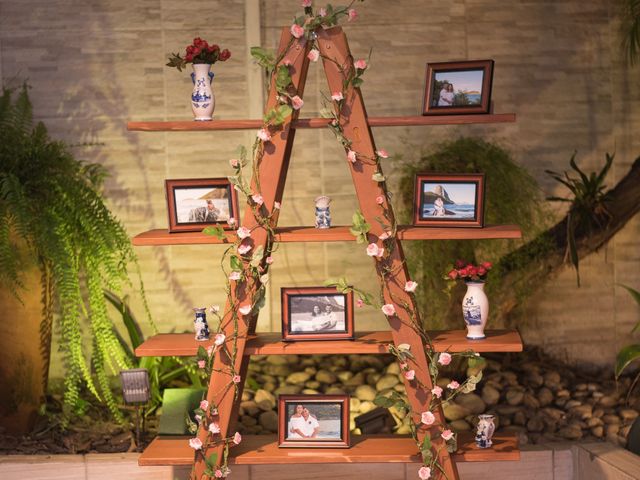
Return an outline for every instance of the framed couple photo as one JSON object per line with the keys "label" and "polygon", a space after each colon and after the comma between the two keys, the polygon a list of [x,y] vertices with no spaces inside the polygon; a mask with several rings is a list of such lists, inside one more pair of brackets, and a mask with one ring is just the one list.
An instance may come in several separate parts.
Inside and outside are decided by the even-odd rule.
{"label": "framed couple photo", "polygon": [[485,178],[484,174],[425,174],[416,174],[414,197],[414,225],[419,226],[444,227],[484,227],[484,210]]}
{"label": "framed couple photo", "polygon": [[333,287],[303,287],[299,288],[287,287],[281,289],[282,313],[282,333],[284,341],[321,340],[352,340],[354,336],[354,307],[353,292],[341,293]]}
{"label": "framed couple photo", "polygon": [[348,395],[279,395],[278,407],[279,427],[279,447],[349,448],[349,408],[350,404]]}
{"label": "framed couple photo", "polygon": [[433,63],[427,64],[426,73],[426,85],[423,108],[423,115],[440,115],[486,113],[490,112],[493,69],[494,64],[493,60]]}
{"label": "framed couple photo", "polygon": [[238,219],[238,202],[236,192],[227,178],[211,178],[207,179],[169,179],[165,181],[169,220],[169,233],[202,231],[205,227],[218,225],[224,228],[232,228],[229,223],[230,218]]}

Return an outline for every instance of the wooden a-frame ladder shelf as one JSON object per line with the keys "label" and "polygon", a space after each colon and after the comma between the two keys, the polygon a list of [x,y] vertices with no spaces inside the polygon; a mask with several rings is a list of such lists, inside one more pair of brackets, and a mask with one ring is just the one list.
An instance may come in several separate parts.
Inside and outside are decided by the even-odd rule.
{"label": "wooden a-frame ladder shelf", "polygon": [[[414,356],[416,377],[426,390],[419,390],[414,382],[405,379],[405,390],[413,412],[421,413],[427,409],[432,383],[428,371],[428,361],[422,339],[410,326],[411,319],[401,305],[409,305],[417,312],[413,297],[402,289],[409,277],[400,240],[424,240],[502,238],[521,238],[518,226],[504,225],[480,229],[462,228],[424,228],[401,226],[390,250],[391,275],[387,273],[385,303],[396,303],[396,315],[388,318],[391,330],[384,332],[359,332],[354,341],[283,343],[278,334],[255,333],[256,315],[240,322],[234,359],[224,355],[216,355],[206,399],[219,410],[218,424],[223,438],[233,433],[243,386],[241,381],[237,398],[233,388],[220,388],[230,381],[226,372],[231,368],[245,379],[250,356],[254,354],[357,353],[384,354],[389,344],[408,344]],[[354,436],[349,449],[279,449],[274,436],[247,436],[240,445],[230,449],[230,464],[300,463],[419,462],[418,452],[413,439],[401,436]],[[298,111],[294,111],[271,140],[257,169],[265,208],[272,216],[278,242],[328,242],[353,240],[348,227],[340,226],[323,231],[308,227],[277,227],[278,212],[273,210],[275,202],[281,202],[296,128],[322,128],[328,124],[327,118],[298,119]],[[514,122],[516,114],[501,114],[424,117],[367,117],[360,90],[350,85],[344,93],[341,123],[345,137],[352,140],[351,148],[365,157],[373,158],[376,150],[370,127]],[[459,479],[455,461],[477,461],[519,460],[519,452],[515,435],[496,434],[493,448],[477,449],[471,435],[463,433],[458,436],[458,451],[450,455],[445,447],[439,449],[438,460],[449,480]],[[317,31],[317,44],[323,58],[323,66],[331,92],[342,91],[346,72],[353,71],[353,61],[345,35],[340,27]],[[371,180],[378,167],[367,162],[345,163],[351,171],[360,210],[371,227],[369,241],[376,242],[383,229],[375,219],[384,206],[392,219],[393,213],[386,200],[381,207],[375,199],[384,193],[381,185]],[[521,339],[516,331],[489,331],[487,340],[468,341],[463,331],[430,332],[436,350],[460,351],[470,349],[480,352],[517,352],[522,350]],[[187,465],[195,462],[195,478],[201,478],[206,466],[200,456],[196,457],[185,438],[157,437],[139,458],[139,465]],[[302,39],[294,39],[285,27],[280,40],[281,64],[289,64],[294,88],[302,98],[309,65],[308,53],[310,45]],[[209,122],[129,122],[128,130],[149,131],[199,131],[261,128],[260,120],[218,120]],[[198,346],[191,334],[160,334],[149,339],[135,350],[138,356],[194,355]],[[169,233],[159,230],[152,230],[134,237],[134,245],[176,245],[228,243],[236,239],[232,232],[222,241],[200,233]],[[269,240],[265,230],[257,227],[251,208],[246,207],[242,224],[252,230],[253,248],[266,247]],[[232,298],[238,304],[250,304],[259,285],[250,277],[239,289],[234,281],[231,286]],[[220,325],[227,338],[232,338],[236,330],[228,314]],[[273,77],[265,111],[273,108],[277,102]],[[213,446],[206,455],[216,452],[222,459],[222,446]],[[443,410],[439,408],[433,412],[439,422],[444,421]],[[442,439],[432,435],[434,447],[441,447]],[[201,427],[197,436],[203,441],[208,433]],[[418,433],[421,440],[426,430],[421,428]],[[257,185],[252,178],[252,190]]]}

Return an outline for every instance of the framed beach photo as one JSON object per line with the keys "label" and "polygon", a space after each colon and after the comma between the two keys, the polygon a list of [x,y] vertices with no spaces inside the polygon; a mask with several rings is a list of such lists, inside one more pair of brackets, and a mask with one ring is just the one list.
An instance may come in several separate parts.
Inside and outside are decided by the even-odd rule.
{"label": "framed beach photo", "polygon": [[298,288],[286,287],[281,289],[282,335],[284,341],[337,340],[352,340],[354,336],[354,325],[353,292],[341,293],[333,287],[306,287]]}
{"label": "framed beach photo", "polygon": [[493,60],[436,63],[426,64],[426,85],[423,109],[423,115],[441,115],[460,114],[489,113],[490,108],[493,68]]}
{"label": "framed beach photo", "polygon": [[484,174],[418,174],[415,181],[414,202],[414,225],[419,226],[446,227],[484,227],[484,208],[485,178]]}
{"label": "framed beach photo", "polygon": [[201,231],[206,227],[219,225],[224,228],[232,228],[229,223],[230,218],[238,219],[238,205],[236,192],[227,178],[211,178],[207,179],[171,179],[165,181],[169,220],[169,233]]}
{"label": "framed beach photo", "polygon": [[350,403],[348,395],[280,395],[278,400],[279,434],[278,447],[286,447],[349,448],[349,409]]}

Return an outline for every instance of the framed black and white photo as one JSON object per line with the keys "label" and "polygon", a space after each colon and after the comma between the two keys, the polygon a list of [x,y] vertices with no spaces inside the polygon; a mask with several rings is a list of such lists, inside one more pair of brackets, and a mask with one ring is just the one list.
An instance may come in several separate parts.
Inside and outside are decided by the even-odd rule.
{"label": "framed black and white photo", "polygon": [[341,293],[333,287],[304,287],[302,288],[281,288],[282,306],[282,330],[283,340],[288,341],[309,340],[354,339],[353,292]]}
{"label": "framed black and white photo", "polygon": [[349,395],[280,395],[278,403],[279,429],[279,447],[349,448]]}
{"label": "framed black and white photo", "polygon": [[414,204],[414,225],[419,226],[446,227],[484,227],[484,174],[418,174],[415,181]]}
{"label": "framed black and white photo", "polygon": [[233,219],[237,222],[238,214],[237,198],[235,190],[227,178],[212,178],[208,179],[171,179],[165,181],[169,220],[169,233],[180,232],[202,231],[205,227],[218,225],[224,228],[232,228],[228,220]]}
{"label": "framed black and white photo", "polygon": [[427,64],[426,75],[426,85],[423,109],[423,115],[441,115],[458,114],[489,113],[490,108],[493,68],[493,60],[433,63]]}

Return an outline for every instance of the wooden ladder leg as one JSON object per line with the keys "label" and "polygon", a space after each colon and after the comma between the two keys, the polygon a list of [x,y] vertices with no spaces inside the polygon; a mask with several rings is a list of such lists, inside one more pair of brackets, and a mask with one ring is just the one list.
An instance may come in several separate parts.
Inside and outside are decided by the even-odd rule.
{"label": "wooden ladder leg", "polygon": [[[385,303],[394,304],[397,314],[389,319],[395,345],[408,344],[413,355],[416,375],[413,381],[405,379],[405,386],[408,399],[414,414],[414,421],[420,426],[420,413],[428,409],[431,396],[432,383],[423,339],[412,327],[412,322],[420,322],[416,303],[411,295],[404,291],[404,286],[409,277],[400,241],[396,239],[391,246],[391,252],[389,261],[390,271],[386,273],[387,288],[385,292]],[[383,228],[376,219],[382,216],[383,208],[387,209],[389,218],[394,219],[391,205],[387,203],[383,183],[373,182],[372,175],[381,170],[371,161],[348,162],[345,155],[345,161],[350,168],[361,212],[371,227],[368,237],[370,242],[380,244],[379,237],[383,232]],[[325,72],[331,93],[343,91],[343,86],[349,72],[354,71],[353,58],[350,53],[345,34],[339,26],[334,28],[318,31],[318,42],[323,61]],[[376,150],[360,89],[349,85],[345,92],[343,107],[341,113],[341,123],[346,138],[352,141],[351,149],[369,159],[375,158]],[[435,449],[440,448],[439,461],[444,470],[445,478],[450,480],[459,479],[457,469],[439,435],[438,429],[432,428],[431,433]],[[438,408],[434,413],[437,423],[444,422],[444,415],[442,409]],[[409,305],[415,314],[413,321],[408,311],[403,308],[403,304]],[[376,261],[377,274],[382,278],[381,262]],[[427,429],[420,427],[418,434],[421,441]],[[376,200],[381,194],[385,200],[380,206]],[[442,477],[438,472],[432,472],[433,478]],[[426,388],[419,388],[418,381]]]}
{"label": "wooden ladder leg", "polygon": [[[211,377],[206,398],[211,405],[216,405],[220,416],[209,419],[217,422],[220,428],[220,434],[215,439],[222,439],[233,435],[240,400],[249,360],[249,356],[244,355],[247,336],[254,332],[257,321],[257,314],[250,318],[243,317],[238,313],[232,312],[232,305],[227,303],[222,324],[222,331],[226,336],[226,348],[216,353],[213,366],[214,371]],[[269,214],[274,211],[274,202],[281,202],[295,133],[292,124],[298,117],[298,110],[293,113],[278,130],[273,132],[271,141],[263,143],[264,153],[257,169],[262,196],[264,200],[263,210]],[[287,52],[279,64],[290,64],[292,83],[298,95],[302,97],[309,64],[307,43],[304,39],[294,39],[288,29],[283,29],[278,53]],[[252,230],[250,240],[254,251],[261,246],[266,250],[261,264],[265,271],[268,267],[265,261],[268,251],[271,247],[267,231],[258,225],[250,206],[246,206],[242,225]],[[242,283],[232,281],[230,286],[234,305],[254,305],[254,296],[260,287],[259,283],[251,279]],[[195,459],[195,479],[200,480],[203,476],[206,466],[203,456],[198,454]],[[271,110],[277,103],[275,81],[273,78],[265,111]],[[215,452],[220,463],[224,449],[222,443],[203,452],[207,457]],[[241,374],[242,380],[236,387],[232,384],[231,371]],[[204,443],[208,433],[202,426],[198,433],[198,437]],[[251,183],[254,192],[258,192],[257,185],[258,179],[254,177]],[[273,216],[273,228],[277,223],[277,210]],[[235,338],[235,318],[238,323],[238,334]]]}

